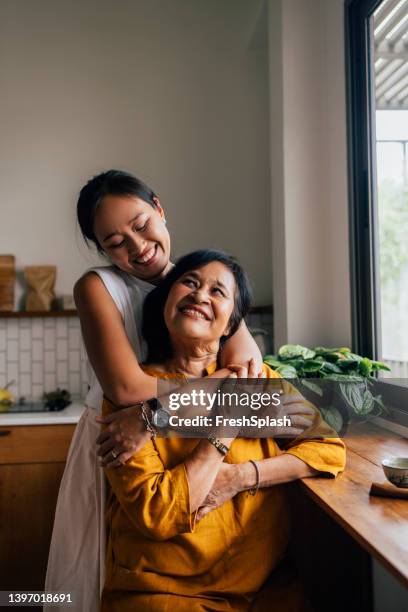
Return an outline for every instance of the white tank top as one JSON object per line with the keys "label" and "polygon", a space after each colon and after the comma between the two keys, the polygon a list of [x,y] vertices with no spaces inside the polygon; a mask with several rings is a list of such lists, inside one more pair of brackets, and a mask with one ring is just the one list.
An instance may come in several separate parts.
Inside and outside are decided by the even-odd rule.
{"label": "white tank top", "polygon": [[[129,341],[139,362],[142,362],[146,356],[146,345],[141,333],[142,325],[142,317],[143,303],[146,296],[153,288],[153,285],[123,272],[114,266],[109,266],[105,267],[97,267],[90,269],[98,275],[111,296],[123,319],[124,325]],[[103,396],[103,392],[98,380],[88,360],[87,366],[89,390],[87,394],[85,402],[87,406],[93,407],[97,412],[101,411]]]}

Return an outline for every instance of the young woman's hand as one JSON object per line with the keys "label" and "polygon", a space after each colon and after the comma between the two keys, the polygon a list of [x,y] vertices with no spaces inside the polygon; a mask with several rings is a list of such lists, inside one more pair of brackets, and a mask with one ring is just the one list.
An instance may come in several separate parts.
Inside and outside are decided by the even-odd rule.
{"label": "young woman's hand", "polygon": [[106,416],[97,416],[96,421],[101,424],[106,425],[106,427],[98,437],[96,441],[99,446],[97,453],[101,460],[101,466],[111,468],[118,467],[126,462],[132,455],[140,450],[150,439],[150,433],[146,431],[139,406],[132,406],[130,407],[121,409]]}
{"label": "young woman's hand", "polygon": [[236,377],[242,379],[265,378],[265,375],[262,369],[262,360],[259,364],[255,358],[251,358],[246,364],[234,363],[228,364],[227,368],[236,374]]}
{"label": "young woman's hand", "polygon": [[246,326],[243,320],[238,329],[232,337],[228,338],[219,356],[221,367],[228,367],[229,363],[240,364],[248,370],[248,377],[253,378],[257,378],[262,375],[263,361],[261,353],[258,346]]}

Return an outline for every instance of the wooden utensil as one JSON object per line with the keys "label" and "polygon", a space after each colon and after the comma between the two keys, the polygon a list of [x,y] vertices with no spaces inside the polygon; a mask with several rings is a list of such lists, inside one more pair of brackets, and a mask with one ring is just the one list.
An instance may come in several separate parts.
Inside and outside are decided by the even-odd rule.
{"label": "wooden utensil", "polygon": [[369,494],[372,496],[389,497],[399,498],[404,499],[408,499],[408,489],[400,488],[396,487],[396,486],[386,482],[382,483],[372,482]]}

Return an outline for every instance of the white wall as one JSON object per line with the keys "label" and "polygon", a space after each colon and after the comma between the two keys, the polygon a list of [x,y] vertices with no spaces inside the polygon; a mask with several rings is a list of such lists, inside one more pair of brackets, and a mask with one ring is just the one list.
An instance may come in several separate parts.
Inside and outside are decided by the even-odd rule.
{"label": "white wall", "polygon": [[343,0],[268,0],[269,46],[270,105],[273,275],[273,289],[275,313],[275,345],[289,342],[306,344],[349,345],[351,336],[349,275],[345,87]]}
{"label": "white wall", "polygon": [[78,190],[86,179],[109,166],[133,171],[152,185],[159,194],[167,212],[175,256],[203,245],[221,247],[238,255],[253,279],[257,304],[272,302],[271,277],[268,135],[267,56],[251,49],[250,37],[260,0],[36,0],[2,0],[0,7],[0,173],[1,197],[0,252],[16,254],[18,266],[49,263],[58,265],[58,293],[69,293],[76,278],[93,262],[76,229],[74,206]]}

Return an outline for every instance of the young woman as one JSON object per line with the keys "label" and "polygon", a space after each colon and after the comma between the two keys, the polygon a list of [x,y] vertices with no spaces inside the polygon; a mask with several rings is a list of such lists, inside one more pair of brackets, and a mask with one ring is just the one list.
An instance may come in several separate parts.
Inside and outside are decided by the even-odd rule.
{"label": "young woman", "polygon": [[[93,268],[76,283],[74,293],[89,361],[89,391],[86,398],[86,409],[75,431],[60,489],[49,556],[45,587],[47,591],[72,592],[75,603],[73,609],[79,612],[99,610],[101,589],[104,581],[104,549],[105,537],[103,473],[97,460],[96,440],[100,432],[99,423],[110,423],[99,440],[102,464],[119,467],[149,440],[138,408],[131,406],[156,395],[156,379],[143,371],[138,364],[144,360],[146,348],[141,335],[141,316],[144,299],[152,289],[171,269],[170,252],[170,238],[161,204],[156,194],[140,180],[125,172],[110,170],[91,179],[81,190],[77,206],[78,221],[85,239],[95,245],[99,252],[107,257],[111,266]],[[261,371],[263,358],[243,322],[226,344],[219,356],[220,365],[239,364],[238,372],[241,377],[256,377]],[[107,419],[100,418],[103,394],[122,409]],[[214,373],[214,377],[223,377],[230,372],[225,369]]]}

